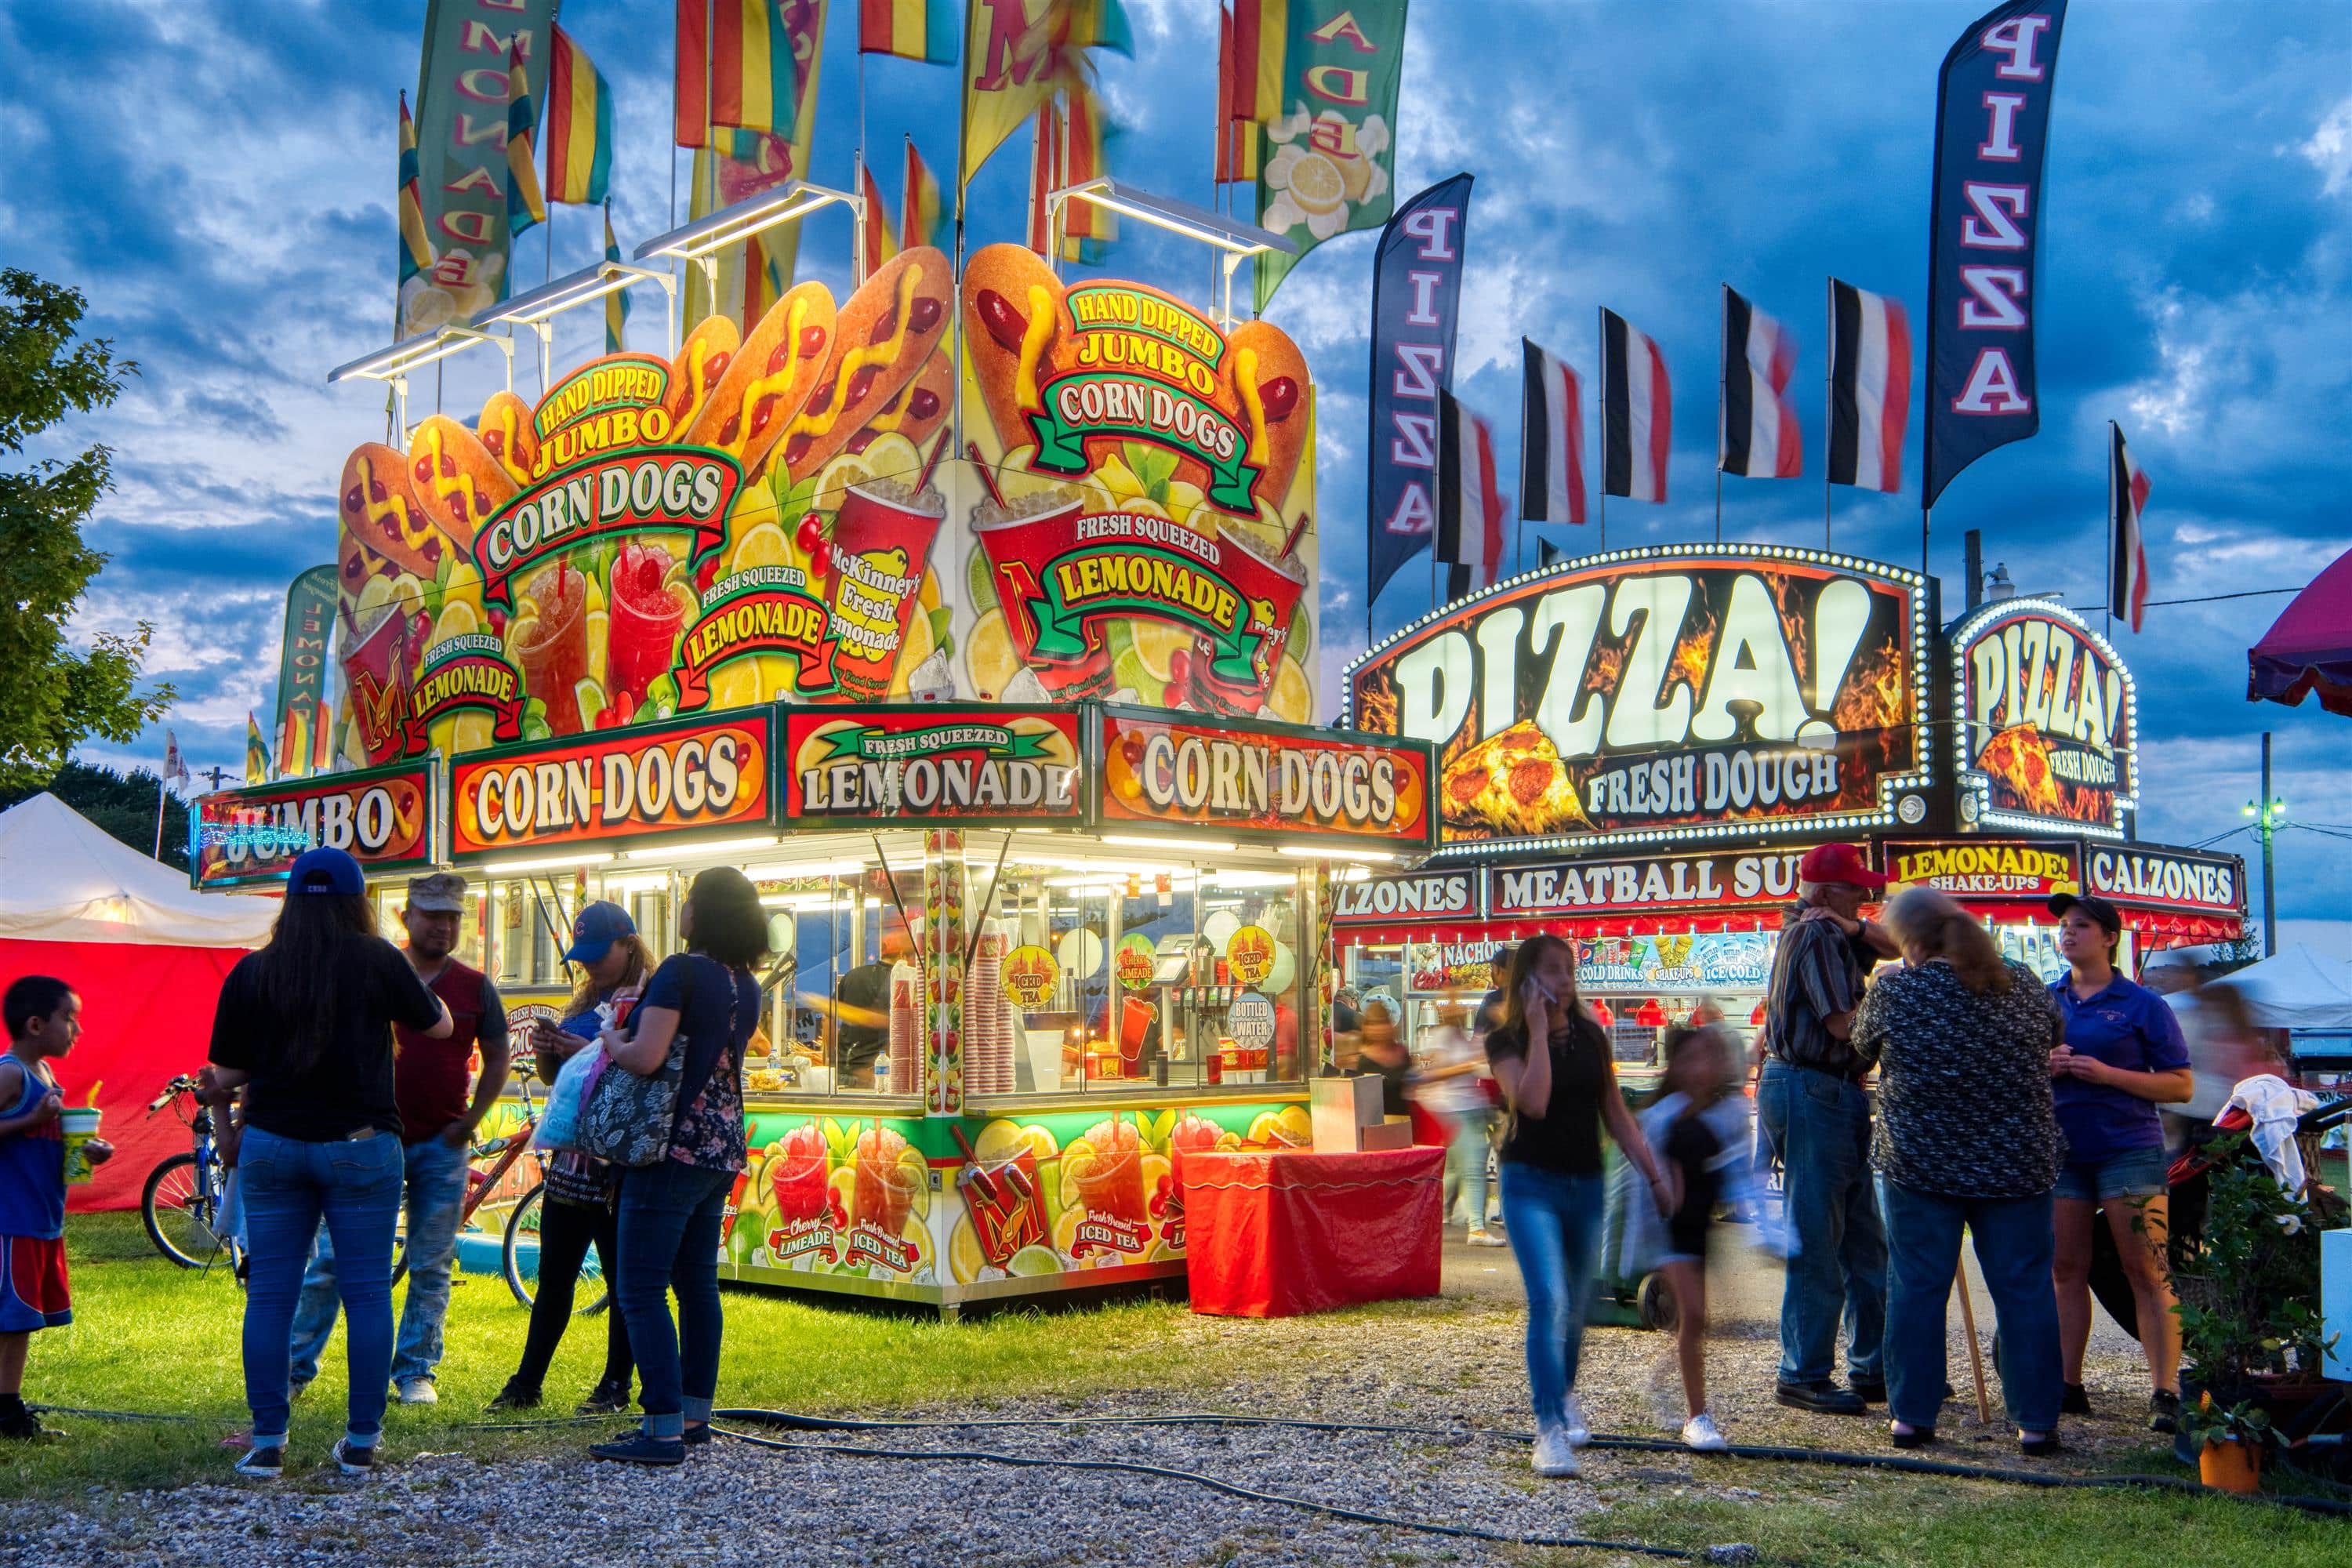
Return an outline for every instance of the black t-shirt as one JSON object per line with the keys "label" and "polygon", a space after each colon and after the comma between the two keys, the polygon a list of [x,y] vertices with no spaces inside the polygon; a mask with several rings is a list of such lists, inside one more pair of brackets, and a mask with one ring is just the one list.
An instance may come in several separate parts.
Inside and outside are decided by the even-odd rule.
{"label": "black t-shirt", "polygon": [[[892,964],[877,961],[854,967],[842,976],[836,986],[836,1001],[845,1008],[856,1008],[887,1020],[890,1005]],[[872,1062],[880,1056],[889,1041],[887,1023],[853,1022],[845,1017],[838,1022],[835,1032],[837,1069],[847,1069]]]}
{"label": "black t-shirt", "polygon": [[1356,1068],[1357,1073],[1380,1077],[1383,1081],[1383,1115],[1407,1116],[1410,1110],[1406,1089],[1408,1077],[1412,1065],[1410,1057],[1400,1050],[1398,1060],[1392,1065],[1381,1063],[1369,1052],[1359,1053]]}
{"label": "black t-shirt", "polygon": [[1682,1257],[1704,1257],[1706,1235],[1722,1191],[1722,1172],[1714,1164],[1722,1152],[1722,1142],[1702,1117],[1695,1113],[1677,1117],[1667,1131],[1663,1150],[1664,1159],[1679,1170],[1682,1202],[1669,1221],[1670,1252]]}
{"label": "black t-shirt", "polygon": [[[1603,1171],[1601,1145],[1602,1096],[1616,1093],[1608,1042],[1598,1024],[1580,1010],[1574,1013],[1567,1037],[1550,1046],[1552,1084],[1546,1115],[1533,1118],[1513,1108],[1498,1158],[1568,1175],[1600,1175]],[[1486,1048],[1490,1066],[1507,1059],[1526,1060],[1528,1047],[1523,1028],[1497,1027],[1486,1037]]]}
{"label": "black t-shirt", "polygon": [[223,984],[215,1012],[208,1058],[214,1064],[248,1073],[244,1118],[247,1124],[285,1138],[304,1142],[335,1142],[368,1126],[398,1137],[403,1126],[394,1094],[393,1024],[425,1030],[440,1019],[440,1005],[399,950],[380,937],[352,937],[333,960],[335,1005],[331,1036],[318,1045],[307,1069],[293,1068],[299,1025],[285,1017],[262,992],[262,952],[248,953],[235,965]]}

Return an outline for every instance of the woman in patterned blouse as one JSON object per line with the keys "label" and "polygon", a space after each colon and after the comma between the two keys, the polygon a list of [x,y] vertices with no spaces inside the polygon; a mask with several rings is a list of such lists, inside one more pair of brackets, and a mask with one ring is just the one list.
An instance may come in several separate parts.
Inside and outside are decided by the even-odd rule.
{"label": "woman in patterned blouse", "polygon": [[1969,1229],[2000,1326],[2003,1397],[2025,1454],[2055,1453],[2061,1388],[2052,1196],[2062,1155],[2047,1067],[2063,1028],[2046,991],[2030,969],[2001,958],[1989,933],[1953,900],[1930,889],[1914,889],[1889,901],[1883,922],[1903,950],[1906,967],[1874,983],[1854,1016],[1850,1042],[1861,1058],[1880,1067],[1880,1087],[1872,1154],[1889,1246],[1886,1357],[1894,1446],[1909,1448],[1933,1442],[1948,1362],[1946,1308],[1958,1266],[1962,1227]]}

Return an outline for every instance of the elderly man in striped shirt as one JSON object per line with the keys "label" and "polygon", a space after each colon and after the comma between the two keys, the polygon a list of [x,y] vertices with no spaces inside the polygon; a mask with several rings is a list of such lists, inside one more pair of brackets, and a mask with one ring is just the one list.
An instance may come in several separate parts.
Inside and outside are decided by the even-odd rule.
{"label": "elderly man in striped shirt", "polygon": [[[1859,912],[1866,898],[1887,884],[1850,844],[1827,844],[1809,851],[1799,865],[1799,901],[1787,911],[1768,986],[1763,1066],[1758,1090],[1759,1124],[1783,1169],[1785,1210],[1790,1245],[1780,1321],[1781,1352],[1775,1396],[1782,1405],[1830,1414],[1859,1415],[1885,1396],[1881,1358],[1887,1251],[1869,1166],[1870,1105],[1860,1081],[1867,1069],[1847,1042],[1869,967],[1897,953],[1893,940]],[[1846,1321],[1848,1387],[1832,1381],[1840,1316]]]}

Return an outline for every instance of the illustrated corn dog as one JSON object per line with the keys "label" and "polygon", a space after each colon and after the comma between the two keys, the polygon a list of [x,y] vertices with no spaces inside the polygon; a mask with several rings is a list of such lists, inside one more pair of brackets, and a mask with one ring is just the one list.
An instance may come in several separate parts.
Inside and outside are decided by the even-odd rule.
{"label": "illustrated corn dog", "polygon": [[1237,325],[1229,335],[1225,374],[1239,402],[1237,423],[1247,440],[1245,460],[1261,469],[1255,493],[1278,506],[1288,492],[1311,426],[1307,405],[1311,387],[1304,357],[1288,335],[1265,321],[1253,321]]}
{"label": "illustrated corn dog", "polygon": [[339,581],[345,593],[352,595],[386,563],[432,582],[450,544],[415,497],[409,481],[406,457],[396,449],[379,443],[362,443],[347,457],[339,490],[339,517],[342,543],[339,555]]}
{"label": "illustrated corn dog", "polygon": [[814,473],[876,415],[886,408],[930,356],[949,324],[951,284],[947,256],[936,247],[917,247],[902,252],[876,271],[839,310],[834,349],[807,405],[787,428],[777,460],[796,479]]}
{"label": "illustrated corn dog", "polygon": [[672,379],[665,405],[672,431],[688,428],[698,416],[740,348],[740,333],[731,319],[716,313],[698,323],[687,337],[673,365]]}
{"label": "illustrated corn dog", "polygon": [[927,359],[916,375],[883,410],[868,420],[847,442],[844,450],[860,456],[880,437],[890,434],[902,435],[920,449],[951,412],[955,359],[944,342]]}
{"label": "illustrated corn dog", "polygon": [[1056,346],[1070,342],[1076,331],[1061,284],[1037,255],[1022,246],[1001,244],[982,247],[967,261],[962,288],[966,347],[992,422],[1003,450],[1034,444],[1025,415],[1039,405],[1039,390]]}
{"label": "illustrated corn dog", "polygon": [[518,488],[529,485],[540,446],[530,405],[509,390],[494,392],[486,403],[477,426],[478,437]]}
{"label": "illustrated corn dog", "polygon": [[429,518],[462,550],[470,551],[476,534],[496,510],[513,497],[519,488],[488,448],[471,430],[446,416],[433,415],[421,421],[412,437],[407,459],[411,489]]}
{"label": "illustrated corn dog", "polygon": [[767,456],[807,403],[833,355],[836,311],[830,291],[822,283],[805,282],[790,289],[761,320],[735,354],[684,438],[688,444],[717,447],[738,458],[747,479],[755,476]]}

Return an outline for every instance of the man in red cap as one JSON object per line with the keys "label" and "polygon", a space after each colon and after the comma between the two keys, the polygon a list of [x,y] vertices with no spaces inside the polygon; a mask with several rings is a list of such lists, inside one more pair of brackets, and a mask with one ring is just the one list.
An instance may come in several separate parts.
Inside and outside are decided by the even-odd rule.
{"label": "man in red cap", "polygon": [[[1858,1415],[1885,1397],[1881,1359],[1887,1251],[1869,1168],[1870,1105],[1860,1081],[1866,1069],[1846,1041],[1870,966],[1898,952],[1890,936],[1860,915],[1864,900],[1887,885],[1852,844],[1816,846],[1800,862],[1798,900],[1785,916],[1768,985],[1764,1064],[1758,1091],[1759,1121],[1784,1173],[1784,1201],[1790,1244],[1780,1320],[1781,1353],[1775,1395],[1780,1404],[1823,1413]],[[1832,1381],[1840,1316],[1848,1325],[1847,1388]]]}

